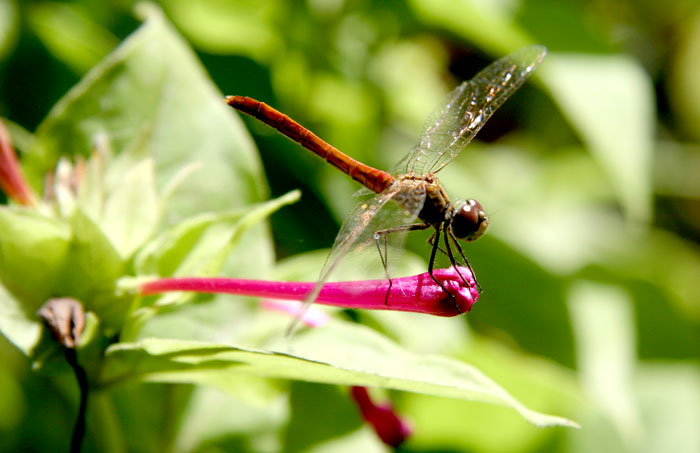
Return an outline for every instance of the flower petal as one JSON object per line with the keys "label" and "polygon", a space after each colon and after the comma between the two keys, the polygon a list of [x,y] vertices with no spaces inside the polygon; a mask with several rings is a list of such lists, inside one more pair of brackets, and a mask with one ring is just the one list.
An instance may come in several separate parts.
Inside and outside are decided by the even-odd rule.
{"label": "flower petal", "polygon": [[[391,310],[425,313],[440,316],[454,316],[469,311],[480,296],[470,269],[462,267],[453,267],[434,270],[433,274],[447,290],[449,294],[427,273],[388,280],[376,280],[333,282],[325,284],[315,302],[323,304],[348,308]],[[303,300],[314,288],[316,282],[286,282],[221,278],[191,278],[166,278],[145,283],[139,288],[142,295],[171,291],[190,291],[210,293],[224,293],[290,300]]]}
{"label": "flower petal", "polygon": [[400,417],[389,404],[383,405],[376,405],[371,399],[366,387],[354,386],[351,389],[351,394],[359,408],[363,418],[367,423],[371,424],[378,436],[384,443],[393,447],[397,447],[403,443],[412,433],[412,429],[409,424]]}

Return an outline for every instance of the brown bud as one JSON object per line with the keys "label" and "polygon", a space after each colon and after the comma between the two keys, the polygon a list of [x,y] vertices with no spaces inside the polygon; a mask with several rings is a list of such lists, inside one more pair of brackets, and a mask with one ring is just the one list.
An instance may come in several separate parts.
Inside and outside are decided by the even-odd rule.
{"label": "brown bud", "polygon": [[71,298],[54,298],[47,301],[38,312],[38,314],[53,333],[55,339],[65,347],[73,349],[79,343],[81,335],[85,326],[85,315],[84,308],[80,302]]}

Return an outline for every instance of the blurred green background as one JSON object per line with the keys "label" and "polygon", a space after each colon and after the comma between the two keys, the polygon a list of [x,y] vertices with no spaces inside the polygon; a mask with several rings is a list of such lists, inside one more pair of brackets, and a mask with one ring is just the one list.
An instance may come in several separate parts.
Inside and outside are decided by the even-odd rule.
{"label": "blurred green background", "polygon": [[[551,387],[567,395],[564,402],[547,410],[575,419],[585,427],[580,431],[532,428],[489,406],[395,394],[397,407],[411,416],[419,427],[408,451],[700,451],[700,246],[700,2],[690,0],[584,1],[533,0],[465,1],[278,1],[173,0],[159,2],[166,15],[191,44],[222,94],[250,95],[285,112],[352,157],[380,168],[389,168],[415,144],[425,116],[447,91],[497,58],[532,42],[547,45],[550,55],[531,80],[496,113],[465,152],[439,175],[453,198],[478,198],[492,217],[490,234],[465,249],[485,293],[467,320],[479,346],[467,358],[529,405],[551,399]],[[32,132],[51,107],[99,61],[140,25],[129,0],[56,2],[0,0],[0,115]],[[264,164],[272,197],[301,187],[302,201],[273,215],[272,223],[278,260],[331,245],[358,185],[261,123],[246,119]],[[30,372],[26,359],[0,338],[0,435],[14,448],[35,430],[25,429],[35,406],[52,392]],[[56,407],[38,405],[46,420],[72,420],[71,411],[55,400]],[[427,259],[426,235],[414,234],[408,247]],[[303,384],[293,388],[299,396],[309,391]],[[67,428],[58,424],[45,429],[60,431]]]}

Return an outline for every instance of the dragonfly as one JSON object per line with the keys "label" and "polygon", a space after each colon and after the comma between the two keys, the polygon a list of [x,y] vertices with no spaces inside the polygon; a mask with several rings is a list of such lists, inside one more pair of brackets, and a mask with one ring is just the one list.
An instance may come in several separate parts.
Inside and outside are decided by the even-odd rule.
{"label": "dragonfly", "polygon": [[[312,303],[341,259],[349,252],[375,244],[391,286],[388,268],[388,238],[392,236],[392,245],[399,247],[404,233],[409,231],[433,229],[433,233],[428,242],[432,245],[428,267],[429,276],[454,300],[458,314],[460,310],[454,297],[433,274],[438,251],[446,255],[456,270],[459,257],[468,269],[472,270],[457,239],[470,242],[484,235],[490,221],[482,205],[474,199],[452,202],[436,175],[464,149],[492,115],[525,81],[545,58],[547,52],[545,46],[533,45],[521,49],[492,63],[469,80],[456,87],[427,117],[419,143],[389,171],[383,171],[357,161],[335,148],[289,117],[264,103],[244,96],[227,96],[226,101],[230,106],[265,123],[319,156],[375,194],[372,198],[360,201],[346,217],[324,266],[315,289],[306,297],[305,305]],[[464,277],[460,275],[465,285],[469,285]]]}

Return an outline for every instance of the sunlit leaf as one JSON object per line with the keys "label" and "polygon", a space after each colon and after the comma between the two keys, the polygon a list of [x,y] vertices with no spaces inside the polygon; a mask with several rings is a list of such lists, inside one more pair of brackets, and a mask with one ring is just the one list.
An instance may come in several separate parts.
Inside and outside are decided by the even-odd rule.
{"label": "sunlit leaf", "polygon": [[102,222],[106,233],[122,257],[127,258],[154,233],[160,219],[161,208],[155,187],[153,165],[153,161],[145,160],[127,173],[120,189],[114,190],[110,198],[106,201],[104,215]]}
{"label": "sunlit leaf", "polygon": [[638,396],[638,403],[644,416],[645,428],[645,446],[651,451],[668,449],[678,452],[694,452],[700,450],[700,433],[694,428],[700,424],[700,368],[697,363],[650,363],[641,365],[635,384],[635,392]]}
{"label": "sunlit leaf", "polygon": [[240,122],[224,104],[192,53],[154,7],[143,8],[148,15],[145,24],[99,64],[54,107],[37,131],[37,142],[29,162],[34,178],[39,178],[54,165],[59,154],[89,154],[100,134],[106,136],[116,154],[137,145],[148,150],[156,165],[156,187],[162,190],[187,162],[201,162],[201,169],[188,177],[186,190],[175,190],[164,215],[170,223],[192,213],[239,206],[265,198],[266,186],[262,182],[262,169],[254,154],[252,145]]}
{"label": "sunlit leaf", "polygon": [[480,401],[509,406],[530,422],[538,426],[577,426],[572,421],[539,413],[525,407],[481,372],[465,363],[439,356],[423,356],[410,353],[372,331],[363,327],[338,324],[330,328],[315,329],[286,340],[269,350],[258,350],[227,345],[160,339],[145,339],[136,343],[113,345],[108,352],[106,372],[103,376],[104,385],[137,376],[143,380],[161,382],[210,382],[213,377],[230,373],[250,373],[263,376],[346,385],[361,385],[383,387],[462,399]]}
{"label": "sunlit leaf", "polygon": [[583,385],[589,396],[596,401],[601,410],[613,423],[622,444],[626,444],[630,450],[634,450],[643,433],[642,424],[633,394],[632,385],[635,369],[635,342],[631,307],[629,299],[617,288],[586,282],[580,282],[573,287],[569,299],[572,321],[577,340],[578,365],[583,374]]}
{"label": "sunlit leaf", "polygon": [[654,107],[653,88],[648,76],[637,63],[624,56],[596,56],[551,54],[539,72],[551,92],[553,97],[607,174],[620,199],[621,203],[630,219],[644,222],[649,220],[651,209],[651,174],[654,128]]}
{"label": "sunlit leaf", "polygon": [[142,274],[155,274],[163,276],[172,276],[217,275],[226,257],[235,246],[243,233],[252,226],[264,220],[273,212],[286,204],[296,201],[300,195],[297,190],[277,199],[259,205],[249,209],[232,212],[206,213],[186,220],[166,231],[144,247],[135,259],[136,271]]}
{"label": "sunlit leaf", "polygon": [[37,317],[34,317],[32,313],[26,310],[21,301],[0,285],[0,333],[6,338],[27,356],[31,355],[31,351],[36,345],[39,340],[42,327]]}

